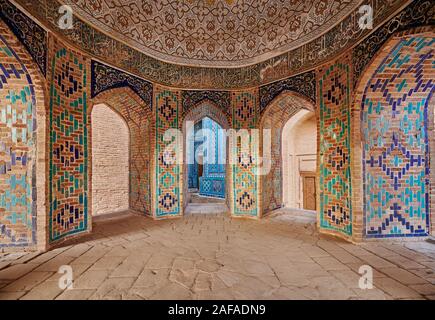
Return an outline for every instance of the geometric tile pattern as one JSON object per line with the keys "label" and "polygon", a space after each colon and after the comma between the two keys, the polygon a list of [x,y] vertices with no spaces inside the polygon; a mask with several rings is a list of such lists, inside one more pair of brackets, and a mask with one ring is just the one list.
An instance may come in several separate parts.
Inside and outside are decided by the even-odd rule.
{"label": "geometric tile pattern", "polygon": [[259,202],[258,187],[257,162],[259,150],[259,146],[258,137],[252,134],[251,129],[256,128],[257,122],[257,114],[258,94],[257,90],[250,90],[252,91],[232,92],[232,98],[233,122],[233,129],[236,130],[244,129],[249,131],[249,143],[242,143],[243,139],[238,138],[232,146],[231,157],[236,159],[233,165],[233,186],[234,208],[233,215],[259,216]]}
{"label": "geometric tile pattern", "polygon": [[225,198],[225,177],[204,177],[204,176],[199,178],[200,182],[200,195],[204,196],[220,198]]}
{"label": "geometric tile pattern", "polygon": [[30,18],[16,7],[8,0],[0,0],[0,18],[5,22],[27,50],[40,69],[43,75],[46,76],[47,54],[47,32]]}
{"label": "geometric tile pattern", "polygon": [[327,5],[322,0],[306,0],[302,6],[298,1],[271,1],[246,0],[240,1],[227,0],[187,1],[172,0],[146,1],[128,0],[117,1],[103,0],[89,2],[81,0],[69,0],[68,2],[81,20],[90,21],[100,30],[117,38],[154,58],[179,64],[202,65],[210,67],[233,67],[239,65],[249,65],[280,52],[284,52],[312,39],[331,27],[359,6],[361,0],[328,0]]}
{"label": "geometric tile pattern", "polygon": [[153,88],[152,83],[119,70],[96,61],[92,60],[91,65],[91,98],[94,98],[98,94],[106,90],[115,88],[126,87],[130,87],[134,92],[138,94],[150,109],[152,111],[152,98]]}
{"label": "geometric tile pattern", "polygon": [[[74,28],[66,30],[59,30],[58,25],[59,14],[58,7],[66,1],[52,0],[14,0],[27,11],[44,24],[54,33],[58,33],[82,50],[104,62],[148,80],[164,85],[179,88],[238,90],[268,83],[298,74],[314,68],[331,59],[339,53],[350,48],[374,30],[362,30],[357,23],[361,15],[358,11],[360,4],[370,4],[373,9],[373,20],[375,29],[386,22],[396,12],[400,11],[404,6],[403,0],[366,0],[360,1],[356,9],[336,23],[334,27],[325,30],[311,41],[303,41],[292,50],[255,64],[248,64],[242,67],[224,68],[217,68],[201,66],[193,66],[189,64],[171,64],[152,57],[120,41],[79,19],[74,19]],[[89,3],[91,13],[101,12],[101,6],[108,2],[115,12],[116,8],[125,6],[125,1],[98,1]],[[177,14],[172,17],[174,22],[178,20],[178,14],[182,15],[185,5],[188,1],[169,1],[165,0],[158,3],[171,3],[178,8]],[[327,9],[326,1],[315,0],[319,4],[314,12],[315,16]],[[255,1],[259,8],[274,5],[274,1]],[[247,1],[239,1],[233,3],[243,11],[247,6]],[[296,20],[291,22],[292,28],[299,29],[299,25],[305,22]],[[159,21],[157,30],[166,29],[170,25]],[[171,37],[177,37],[187,30],[175,30]],[[287,23],[286,19],[276,15],[276,10],[270,13],[277,19]],[[313,32],[310,25],[303,31],[306,35]],[[202,6],[206,12],[209,1],[201,1]],[[148,32],[141,31],[132,35],[141,37]],[[258,30],[258,24],[262,23],[258,21],[252,25],[253,30]],[[241,34],[241,42],[246,41],[245,30]],[[138,15],[131,15],[126,19],[131,20],[137,19]],[[157,17],[158,21],[166,20],[166,15]],[[222,11],[218,9],[213,13],[222,16]],[[211,40],[209,45],[216,46],[216,41]],[[220,7],[224,1],[214,1]],[[252,17],[246,16],[246,20],[252,21]],[[299,3],[291,1],[297,6],[303,6]],[[232,22],[223,21],[224,25]],[[289,2],[278,0],[283,4]],[[287,37],[290,31],[282,36]],[[432,0],[424,0],[430,4]],[[198,3],[190,1],[194,6]],[[193,21],[198,17],[194,14]],[[286,7],[283,12],[289,12]],[[119,23],[125,23],[122,18]],[[172,49],[179,50],[178,46]],[[148,2],[143,2],[146,7]],[[125,11],[120,14],[125,16]],[[203,33],[197,34],[202,37]],[[413,0],[418,2],[423,0]]]}
{"label": "geometric tile pattern", "polygon": [[178,129],[179,113],[179,92],[175,91],[170,91],[156,86],[155,91],[156,129],[156,184],[156,196],[157,200],[156,209],[156,216],[159,217],[180,214],[180,165],[175,161],[176,157],[175,149],[171,148],[167,150],[167,146],[175,142],[175,136],[172,141],[165,141],[164,136],[167,130],[172,129]]}
{"label": "geometric tile pattern", "polygon": [[50,39],[50,51],[53,55],[51,59],[50,79],[49,132],[49,214],[49,238],[51,242],[66,236],[87,230],[88,222],[88,127],[87,110],[88,89],[86,64],[87,60],[83,57],[66,48],[55,39]]}
{"label": "geometric tile pattern", "polygon": [[296,92],[308,98],[311,102],[315,103],[316,99],[316,75],[315,71],[311,71],[301,74],[279,81],[266,85],[259,87],[260,105],[260,113],[263,113],[268,105],[278,96],[284,91],[289,91]]}
{"label": "geometric tile pattern", "polygon": [[434,67],[435,38],[411,36],[401,39],[382,62],[371,77],[365,89],[362,101],[362,128],[364,183],[364,216],[366,237],[390,237],[423,236],[428,234],[429,224],[429,166],[428,119],[428,106],[431,95],[435,92]]}
{"label": "geometric tile pattern", "polygon": [[319,115],[320,125],[319,129],[320,145],[320,179],[319,183],[320,193],[320,228],[337,232],[352,236],[351,178],[350,155],[350,76],[349,57],[345,57],[334,63],[319,70]]}
{"label": "geometric tile pattern", "polygon": [[[36,100],[33,82],[27,69],[17,54],[9,45],[6,39],[0,35],[0,171],[0,247],[30,246],[36,242],[36,203],[32,200],[36,196],[34,187],[36,156]],[[7,30],[0,28],[2,32]]]}

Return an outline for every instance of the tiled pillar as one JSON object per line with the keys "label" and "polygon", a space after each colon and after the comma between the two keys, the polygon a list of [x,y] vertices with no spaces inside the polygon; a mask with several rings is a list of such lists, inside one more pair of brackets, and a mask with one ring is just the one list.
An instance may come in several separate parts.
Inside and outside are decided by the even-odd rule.
{"label": "tiled pillar", "polygon": [[319,193],[318,198],[319,204],[318,225],[320,232],[333,234],[348,239],[352,238],[352,193],[351,168],[350,89],[351,80],[350,69],[350,58],[346,55],[327,65],[321,67],[318,71],[318,104],[317,108],[318,128],[318,177]]}
{"label": "tiled pillar", "polygon": [[[183,158],[182,147],[182,135],[174,138],[172,141],[165,141],[165,134],[172,129],[179,130],[180,98],[180,92],[159,86],[155,86],[154,91],[154,106],[156,128],[155,133],[156,138],[154,151],[153,182],[155,186],[155,191],[153,194],[153,216],[157,219],[177,217],[183,215],[183,183],[183,166],[181,162]],[[174,147],[171,153],[167,153],[167,147],[172,143],[177,143],[179,162],[171,161],[176,159],[176,150]]]}
{"label": "tiled pillar", "polygon": [[242,143],[241,139],[230,141],[230,158],[232,158],[231,179],[232,183],[230,191],[231,196],[230,209],[232,215],[238,217],[259,218],[261,214],[260,186],[256,163],[259,153],[259,135],[253,135],[251,129],[255,129],[257,125],[258,95],[258,90],[254,89],[249,91],[233,92],[232,96],[233,128],[235,131],[243,129],[250,132],[249,143]]}
{"label": "tiled pillar", "polygon": [[81,54],[71,49],[54,37],[49,37],[49,62],[48,83],[50,96],[49,109],[49,183],[48,187],[49,223],[49,239],[51,243],[79,233],[89,231],[91,227],[89,210],[90,202],[89,186],[90,180],[88,174],[89,170],[88,151],[89,136],[88,132],[89,116],[87,110],[88,106],[88,98],[89,60]]}

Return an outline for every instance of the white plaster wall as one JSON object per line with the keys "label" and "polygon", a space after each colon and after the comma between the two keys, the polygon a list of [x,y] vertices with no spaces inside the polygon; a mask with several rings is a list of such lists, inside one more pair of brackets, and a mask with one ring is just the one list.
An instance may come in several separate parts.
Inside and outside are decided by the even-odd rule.
{"label": "white plaster wall", "polygon": [[285,207],[294,208],[303,208],[302,182],[300,175],[300,171],[309,171],[316,172],[316,156],[317,148],[316,121],[314,113],[305,110],[301,110],[288,121],[284,127],[282,135],[282,148],[283,170],[283,199]]}

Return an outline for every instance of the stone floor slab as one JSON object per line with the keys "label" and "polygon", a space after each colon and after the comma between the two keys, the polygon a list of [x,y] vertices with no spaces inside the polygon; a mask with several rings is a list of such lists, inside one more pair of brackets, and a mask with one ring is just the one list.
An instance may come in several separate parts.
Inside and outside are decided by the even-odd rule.
{"label": "stone floor slab", "polygon": [[[93,233],[66,242],[56,249],[45,253],[4,254],[0,258],[0,299],[189,299],[409,299],[435,299],[435,245],[424,241],[397,243],[379,242],[356,245],[317,233],[314,215],[300,210],[279,210],[259,221],[232,219],[227,212],[215,212],[211,209],[223,204],[197,204],[184,218],[167,221],[156,221],[130,212],[94,219]],[[57,272],[61,265],[71,265],[73,272],[73,290],[59,289],[59,280],[63,275]],[[360,268],[364,265],[372,266],[374,289],[359,289]]]}

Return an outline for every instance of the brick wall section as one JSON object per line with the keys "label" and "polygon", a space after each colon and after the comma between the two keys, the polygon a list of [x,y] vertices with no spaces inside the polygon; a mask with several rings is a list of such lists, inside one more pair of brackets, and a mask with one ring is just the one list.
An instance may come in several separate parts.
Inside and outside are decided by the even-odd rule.
{"label": "brick wall section", "polygon": [[[45,249],[47,245],[47,224],[45,183],[46,185],[46,126],[45,95],[43,78],[39,70],[26,50],[4,23],[0,19],[0,57],[0,64],[5,64],[0,74],[5,77],[1,82],[0,96],[1,106],[3,116],[0,121],[1,139],[2,148],[0,155],[3,170],[0,176],[0,223],[2,227],[0,237],[0,249],[8,251]],[[19,77],[13,74],[4,74],[13,68],[19,73]],[[21,158],[16,158],[15,165],[11,160],[12,153]],[[12,112],[16,112],[18,118],[13,121]],[[9,208],[6,207],[17,200],[16,205]],[[11,109],[6,109],[9,104]],[[11,193],[8,197],[6,193]]]}
{"label": "brick wall section", "polygon": [[[260,176],[262,195],[262,210],[263,214],[279,208],[283,206],[283,176],[282,143],[286,143],[282,139],[282,130],[289,119],[302,109],[306,109],[313,110],[314,107],[305,99],[300,97],[296,94],[288,92],[284,92],[274,99],[263,114],[260,123],[260,139],[261,143],[260,154],[262,155],[263,161],[271,169],[264,171],[265,174]],[[271,148],[267,146],[268,141],[264,138],[267,130],[269,130]]]}
{"label": "brick wall section", "polygon": [[92,215],[96,215],[127,210],[129,206],[129,129],[124,119],[119,115],[104,104],[100,104],[93,107],[91,116],[92,136]]}
{"label": "brick wall section", "polygon": [[150,109],[130,88],[124,87],[123,88],[111,89],[100,94],[93,99],[93,105],[103,103],[120,115],[128,126],[129,130],[129,170],[130,174],[129,199],[129,208],[148,215],[152,215],[151,203],[152,193],[151,179],[152,171],[152,150],[154,142],[153,132],[154,128]]}

